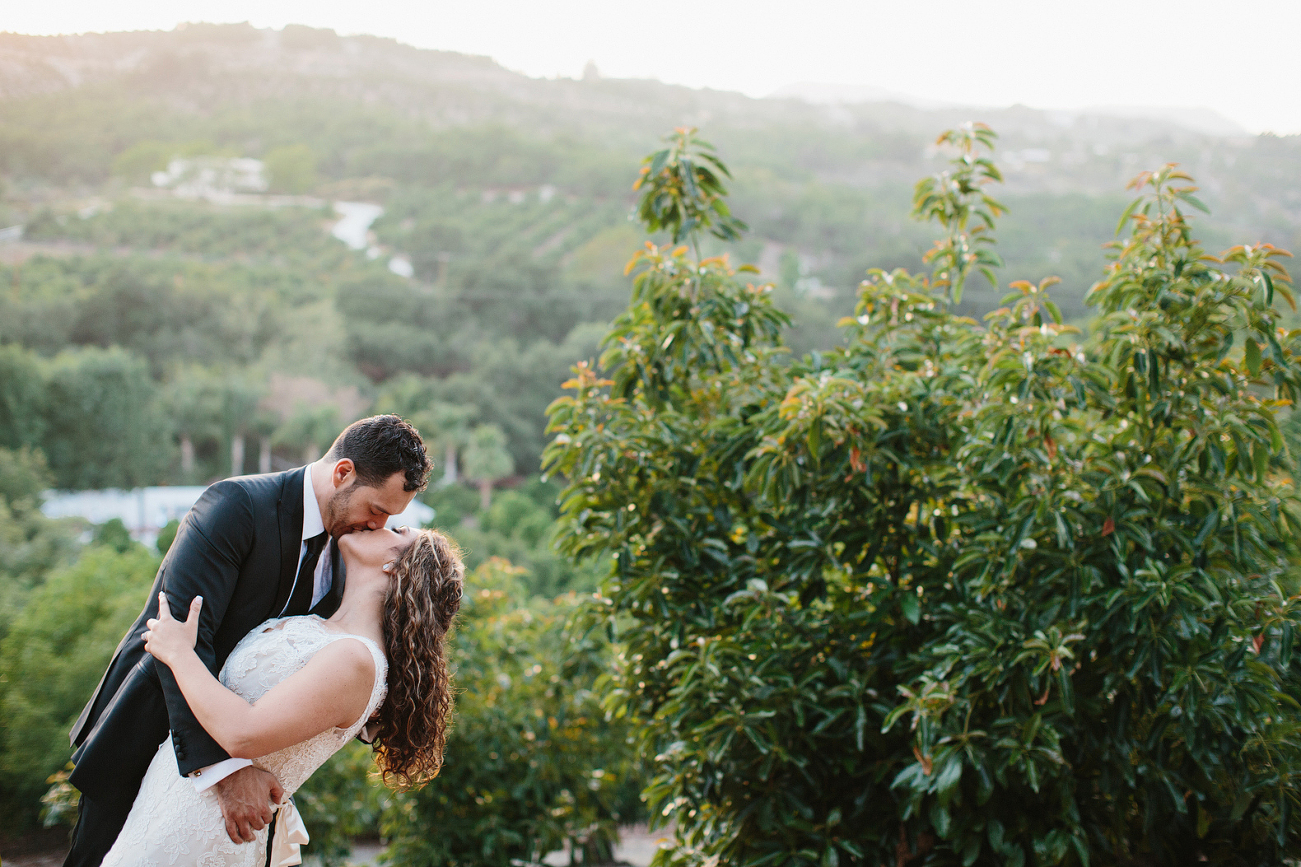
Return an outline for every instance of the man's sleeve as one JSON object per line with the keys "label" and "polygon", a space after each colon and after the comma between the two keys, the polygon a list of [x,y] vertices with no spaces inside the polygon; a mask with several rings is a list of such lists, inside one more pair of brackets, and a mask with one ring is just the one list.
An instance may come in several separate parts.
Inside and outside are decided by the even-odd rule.
{"label": "man's sleeve", "polygon": [[[251,552],[255,536],[251,498],[241,486],[227,481],[211,486],[194,506],[181,526],[164,565],[162,585],[174,617],[181,621],[187,618],[191,601],[196,596],[203,596],[203,601],[195,651],[214,677],[218,672],[213,641],[234,594],[241,567]],[[179,769],[183,776],[230,758],[199,724],[187,704],[170,670],[150,659],[155,665],[164,694]]]}
{"label": "man's sleeve", "polygon": [[195,771],[189,775],[197,793],[201,793],[215,785],[223,779],[237,771],[252,764],[251,760],[239,758],[230,758]]}

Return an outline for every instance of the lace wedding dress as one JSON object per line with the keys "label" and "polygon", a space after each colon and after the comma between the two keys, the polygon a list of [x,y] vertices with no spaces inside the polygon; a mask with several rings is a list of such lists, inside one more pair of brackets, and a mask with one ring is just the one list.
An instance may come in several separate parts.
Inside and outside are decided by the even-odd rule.
{"label": "lace wedding dress", "polygon": [[[228,838],[214,788],[199,794],[190,779],[180,776],[170,737],[161,744],[146,773],[125,824],[101,867],[174,867],[179,864],[200,867],[263,867],[267,857],[267,829],[260,831],[255,842],[237,845]],[[368,638],[329,631],[318,616],[303,616],[269,620],[249,633],[232,651],[219,676],[221,683],[252,703],[307,663],[312,656],[332,641],[352,637],[366,645],[374,658],[377,678],[365,711],[351,727],[329,729],[308,740],[254,760],[254,765],[274,773],[289,797],[326,760],[355,736],[385,696],[387,663],[380,649]],[[282,807],[277,822],[277,863],[296,864],[297,846],[281,839],[289,825],[302,826],[292,807]],[[306,842],[305,832],[297,842]]]}

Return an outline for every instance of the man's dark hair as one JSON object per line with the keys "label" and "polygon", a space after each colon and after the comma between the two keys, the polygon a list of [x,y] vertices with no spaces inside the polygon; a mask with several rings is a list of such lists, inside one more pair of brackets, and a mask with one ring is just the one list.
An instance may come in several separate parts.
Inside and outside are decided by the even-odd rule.
{"label": "man's dark hair", "polygon": [[338,436],[328,452],[328,457],[335,461],[347,458],[352,461],[360,483],[370,487],[380,487],[396,472],[404,473],[404,492],[424,491],[432,466],[419,433],[413,426],[398,416],[389,414],[370,417],[353,422]]}

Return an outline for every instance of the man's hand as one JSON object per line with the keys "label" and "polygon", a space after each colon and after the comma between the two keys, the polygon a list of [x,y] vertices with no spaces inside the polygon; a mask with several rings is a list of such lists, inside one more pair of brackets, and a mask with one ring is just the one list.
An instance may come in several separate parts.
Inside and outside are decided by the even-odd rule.
{"label": "man's hand", "polygon": [[239,844],[253,841],[257,831],[266,827],[271,821],[275,805],[279,803],[285,792],[274,775],[264,770],[250,766],[240,769],[218,782],[215,787],[227,832],[232,842]]}

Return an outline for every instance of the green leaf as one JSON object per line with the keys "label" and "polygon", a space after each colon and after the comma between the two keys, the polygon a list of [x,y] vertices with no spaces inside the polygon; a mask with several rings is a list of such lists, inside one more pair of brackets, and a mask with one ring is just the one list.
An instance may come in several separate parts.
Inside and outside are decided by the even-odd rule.
{"label": "green leaf", "polygon": [[948,808],[937,802],[932,805],[929,813],[929,817],[933,828],[938,836],[942,839],[948,839],[952,825],[952,818]]}
{"label": "green leaf", "polygon": [[991,849],[996,853],[1002,854],[1004,850],[1004,835],[1005,831],[1002,822],[994,817],[987,822],[986,829],[987,836]]}
{"label": "green leaf", "polygon": [[901,592],[900,604],[904,617],[911,623],[915,625],[920,621],[920,604],[917,595],[909,590],[906,589]]}
{"label": "green leaf", "polygon": [[1119,236],[1122,231],[1136,210],[1145,201],[1141,198],[1137,198],[1130,203],[1123,212],[1117,224],[1114,234]]}
{"label": "green leaf", "polygon": [[983,764],[977,763],[976,770],[978,778],[977,797],[977,805],[982,806],[987,802],[994,792],[994,781],[988,770]]}
{"label": "green leaf", "polygon": [[949,758],[944,764],[943,768],[939,770],[935,783],[935,789],[941,804],[947,805],[957,792],[957,787],[961,777],[963,764],[960,754],[951,754]]}
{"label": "green leaf", "polygon": [[1209,831],[1211,823],[1212,817],[1209,811],[1208,812],[1199,800],[1196,805],[1197,809],[1196,833],[1199,839],[1204,839]]}
{"label": "green leaf", "polygon": [[1261,353],[1259,345],[1248,337],[1244,342],[1244,359],[1248,370],[1253,377],[1259,374],[1261,363]]}

